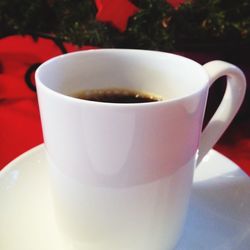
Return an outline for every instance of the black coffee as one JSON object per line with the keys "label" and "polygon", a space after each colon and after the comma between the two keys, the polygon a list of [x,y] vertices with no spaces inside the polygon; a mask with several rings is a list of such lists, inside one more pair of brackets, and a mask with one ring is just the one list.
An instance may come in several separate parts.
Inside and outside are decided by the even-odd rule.
{"label": "black coffee", "polygon": [[152,102],[161,101],[162,99],[163,98],[157,96],[139,91],[138,91],[123,89],[109,88],[111,89],[104,89],[88,90],[79,92],[73,95],[75,97],[81,99],[99,102],[118,103],[139,103]]}

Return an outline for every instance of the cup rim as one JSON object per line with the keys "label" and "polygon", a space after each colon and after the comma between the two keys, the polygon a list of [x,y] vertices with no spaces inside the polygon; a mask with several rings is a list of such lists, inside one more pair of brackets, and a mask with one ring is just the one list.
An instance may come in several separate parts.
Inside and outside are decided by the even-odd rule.
{"label": "cup rim", "polygon": [[[65,100],[77,103],[83,103],[91,105],[103,106],[122,107],[141,107],[154,105],[155,106],[169,103],[173,103],[179,101],[183,99],[191,98],[191,97],[196,95],[201,92],[205,89],[209,88],[209,78],[208,74],[203,66],[197,62],[191,59],[184,56],[172,53],[160,51],[148,50],[138,49],[102,48],[100,49],[99,48],[95,49],[83,50],[71,52],[53,57],[49,59],[44,62],[36,69],[35,74],[35,78],[37,89],[41,88],[50,94],[56,97],[64,98]],[[154,102],[132,103],[120,103],[102,102],[89,100],[81,99],[61,93],[49,87],[41,81],[39,76],[44,67],[47,67],[48,65],[64,58],[75,56],[81,56],[82,54],[101,53],[103,52],[108,52],[112,53],[116,52],[118,53],[122,52],[143,53],[155,54],[178,58],[184,60],[193,64],[197,66],[203,74],[205,78],[206,82],[200,87],[188,94],[164,100]]]}

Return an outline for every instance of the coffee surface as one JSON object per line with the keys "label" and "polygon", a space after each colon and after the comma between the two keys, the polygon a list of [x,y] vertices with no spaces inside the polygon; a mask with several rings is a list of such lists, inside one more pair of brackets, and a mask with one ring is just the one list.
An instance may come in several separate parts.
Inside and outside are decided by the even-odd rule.
{"label": "coffee surface", "polygon": [[80,91],[73,95],[75,97],[81,99],[99,102],[114,103],[141,103],[152,102],[161,101],[162,99],[161,97],[148,93],[140,91],[135,90],[123,89],[112,88],[108,89],[97,89],[82,91]]}

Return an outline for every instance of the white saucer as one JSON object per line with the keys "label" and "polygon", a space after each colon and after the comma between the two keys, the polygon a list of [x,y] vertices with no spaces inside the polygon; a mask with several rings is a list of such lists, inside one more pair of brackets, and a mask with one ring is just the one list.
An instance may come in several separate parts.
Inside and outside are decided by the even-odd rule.
{"label": "white saucer", "polygon": [[[177,250],[250,250],[250,179],[241,171],[239,167],[219,153],[213,150],[211,150],[196,171],[190,207],[182,237],[176,249]],[[48,185],[47,166],[48,164],[45,155],[44,146],[40,145],[23,154],[8,165],[0,173],[0,250],[70,250],[63,245],[55,224]]]}

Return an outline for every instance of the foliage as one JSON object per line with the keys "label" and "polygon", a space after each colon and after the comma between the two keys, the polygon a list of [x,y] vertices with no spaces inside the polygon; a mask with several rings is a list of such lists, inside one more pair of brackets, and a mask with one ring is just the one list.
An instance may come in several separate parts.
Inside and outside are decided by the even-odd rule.
{"label": "foliage", "polygon": [[104,47],[137,48],[161,50],[170,51],[175,49],[226,48],[230,49],[236,46],[244,46],[250,44],[250,0],[186,0],[179,8],[175,8],[165,0],[131,0],[130,2],[140,9],[138,12],[128,19],[128,24],[125,31],[121,32],[109,22],[101,22],[96,19],[97,10],[96,3],[92,0],[32,0],[0,0],[0,38],[12,34],[29,34],[36,38],[41,35],[48,34],[59,40],[71,42],[78,45],[90,45]]}

